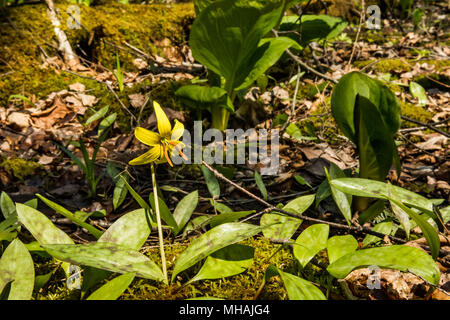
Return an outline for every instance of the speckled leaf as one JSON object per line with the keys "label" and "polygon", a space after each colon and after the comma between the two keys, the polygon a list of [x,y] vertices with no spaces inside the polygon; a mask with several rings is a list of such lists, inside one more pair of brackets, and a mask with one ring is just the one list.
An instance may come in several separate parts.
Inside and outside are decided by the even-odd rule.
{"label": "speckled leaf", "polygon": [[0,292],[2,292],[4,287],[11,282],[8,300],[27,300],[31,299],[34,286],[35,273],[33,261],[31,255],[23,244],[19,239],[14,239],[5,250],[0,260]]}
{"label": "speckled leaf", "polygon": [[[275,225],[270,226],[263,230],[263,234],[266,238],[273,239],[289,240],[298,228],[302,222],[302,220],[277,213],[267,213],[262,216],[260,222],[261,226],[273,224]],[[313,203],[315,195],[305,195],[297,198],[291,201],[283,207],[284,210],[292,212],[300,215]]]}
{"label": "speckled leaf", "polygon": [[[337,179],[333,179],[331,183],[332,185],[341,191],[352,195],[364,197],[371,197],[375,198],[386,199],[387,193],[388,195],[387,184],[383,182],[373,180],[358,178],[341,178]],[[417,208],[422,208],[432,212],[433,208],[433,203],[428,199],[415,193],[397,186],[393,186],[393,192],[395,192],[402,202],[410,206]]]}
{"label": "speckled leaf", "polygon": [[[374,226],[373,231],[374,231],[385,234],[390,234],[392,230],[392,225],[393,225],[392,221],[387,221],[385,222],[381,222]],[[364,247],[368,245],[379,241],[383,239],[376,236],[368,234],[369,235],[366,235],[362,243]]]}
{"label": "speckled leaf", "polygon": [[304,268],[309,261],[320,251],[326,248],[329,231],[329,226],[325,224],[315,224],[305,229],[297,238],[293,247],[293,252],[294,256],[298,261],[303,268]]}
{"label": "speckled leaf", "polygon": [[254,250],[252,247],[238,244],[234,244],[219,250],[208,256],[199,272],[188,282],[190,283],[196,281],[207,279],[217,279],[232,276],[243,272],[249,268],[253,262]]}
{"label": "speckled leaf", "polygon": [[393,245],[391,246],[372,248],[360,250],[346,255],[342,257],[335,262],[328,266],[327,271],[333,276],[339,279],[345,278],[352,270],[369,266],[374,265],[378,266],[379,268],[396,269],[404,272],[408,271],[419,276],[436,285],[439,283],[440,275],[439,269],[434,261],[428,254],[421,250],[413,247],[402,245]]}
{"label": "speckled leaf", "polygon": [[126,290],[131,283],[135,277],[135,273],[127,273],[119,276],[109,281],[104,285],[92,293],[86,300],[115,300],[119,298],[122,293]]}
{"label": "speckled leaf", "polygon": [[266,279],[271,276],[277,275],[278,274],[281,278],[283,282],[287,292],[290,300],[326,300],[326,298],[319,288],[318,288],[309,281],[306,280],[289,273],[284,272],[280,270],[274,266],[270,266],[266,271]]}
{"label": "speckled leaf", "polygon": [[235,222],[231,223],[222,224],[210,230],[192,241],[188,248],[183,251],[178,258],[175,265],[172,276],[172,281],[180,273],[208,256],[218,250],[252,236],[260,232],[265,227],[260,227],[244,223]]}
{"label": "speckled leaf", "polygon": [[178,203],[173,213],[173,217],[177,225],[177,229],[174,231],[176,235],[182,230],[191,217],[192,214],[197,206],[198,202],[198,191],[196,190],[187,195],[182,199]]}
{"label": "speckled leaf", "polygon": [[37,210],[23,204],[17,203],[16,206],[19,221],[33,236],[39,243],[40,245],[49,244],[74,244],[73,240],[64,232],[58,228],[43,214]]}
{"label": "speckled leaf", "polygon": [[7,219],[9,215],[13,214],[16,211],[15,206],[12,200],[6,192],[2,191],[0,197],[0,208],[5,219]]}
{"label": "speckled leaf", "polygon": [[98,242],[104,242],[115,243],[134,250],[139,250],[145,242],[150,234],[151,230],[151,220],[149,215],[146,210],[141,208],[128,213],[124,215],[112,224],[103,234],[98,240]]}
{"label": "speckled leaf", "polygon": [[213,198],[219,198],[220,194],[220,187],[219,183],[217,179],[214,175],[208,168],[203,165],[202,164],[201,169],[206,182],[207,186],[209,192]]}
{"label": "speckled leaf", "polygon": [[138,252],[116,244],[103,242],[78,245],[44,245],[42,246],[46,251],[57,259],[79,265],[83,265],[120,273],[126,273],[135,272],[136,276],[159,281],[164,281],[164,276],[158,266],[146,256]]}
{"label": "speckled leaf", "polygon": [[327,244],[327,250],[329,262],[333,263],[340,258],[345,255],[352,252],[356,251],[359,245],[356,239],[351,235],[345,235],[341,236],[334,236],[328,239]]}
{"label": "speckled leaf", "polygon": [[411,81],[409,85],[409,88],[411,93],[414,98],[418,99],[418,106],[423,106],[427,104],[428,102],[426,91],[421,85],[413,81]]}
{"label": "speckled leaf", "polygon": [[330,168],[330,174],[325,167],[324,169],[329,183],[331,192],[333,199],[337,206],[349,225],[351,224],[350,222],[352,215],[351,208],[352,196],[341,191],[334,187],[330,182],[332,179],[345,178],[345,173],[338,167],[333,163],[331,163]]}

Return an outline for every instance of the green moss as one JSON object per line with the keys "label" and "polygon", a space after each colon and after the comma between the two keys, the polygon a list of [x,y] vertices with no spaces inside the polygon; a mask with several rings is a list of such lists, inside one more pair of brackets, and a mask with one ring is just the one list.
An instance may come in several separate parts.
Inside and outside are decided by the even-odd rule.
{"label": "green moss", "polygon": [[446,60],[434,60],[432,59],[417,61],[410,59],[382,59],[378,60],[371,60],[357,61],[353,62],[353,65],[358,68],[363,68],[369,65],[373,65],[370,67],[380,73],[403,72],[411,71],[413,66],[417,63],[423,64],[426,63],[435,67],[435,72],[441,72],[450,65],[450,61]]}
{"label": "green moss", "polygon": [[1,162],[0,167],[3,167],[8,174],[12,175],[22,181],[27,177],[35,174],[38,169],[42,168],[43,166],[33,161],[19,158],[14,158],[12,159],[6,159]]}
{"label": "green moss", "polygon": [[[401,104],[401,114],[407,117],[412,118],[425,123],[429,122],[433,116],[432,112],[428,111],[422,107],[417,106],[413,104],[405,102],[400,102]],[[410,122],[404,121],[402,123],[402,127],[413,127],[418,126],[415,124]]]}
{"label": "green moss", "polygon": [[[124,129],[129,125],[129,119],[120,116],[126,115],[116,100],[103,84],[62,71],[43,67],[42,52],[38,45],[51,57],[58,55],[53,44],[54,33],[46,12],[46,4],[39,4],[8,9],[8,18],[14,23],[15,29],[7,22],[3,22],[0,31],[0,75],[0,100],[4,106],[10,94],[21,94],[43,98],[50,93],[65,89],[72,83],[77,82],[85,84],[87,90],[101,100],[97,106],[110,105],[119,115],[119,126]],[[137,71],[132,62],[137,56],[107,44],[102,39],[124,47],[124,41],[148,53],[162,53],[153,43],[168,38],[173,45],[178,46],[186,42],[189,28],[195,16],[192,3],[187,3],[166,5],[162,4],[144,5],[123,5],[114,1],[98,6],[89,7],[81,5],[81,23],[90,31],[100,26],[103,30],[104,36],[100,38],[94,38],[94,43],[88,52],[95,61],[111,70],[115,68],[115,54],[118,53],[123,71],[128,72]],[[90,35],[85,29],[69,29],[64,21],[70,18],[66,12],[69,2],[65,1],[56,3],[61,15],[62,26],[75,50],[86,45]],[[123,102],[128,101],[127,95],[149,86],[151,80],[146,80],[131,89],[127,88],[119,94]]]}

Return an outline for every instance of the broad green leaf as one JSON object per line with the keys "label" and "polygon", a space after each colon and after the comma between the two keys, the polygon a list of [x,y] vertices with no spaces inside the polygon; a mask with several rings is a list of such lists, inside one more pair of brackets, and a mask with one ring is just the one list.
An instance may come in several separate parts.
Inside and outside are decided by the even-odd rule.
{"label": "broad green leaf", "polygon": [[374,265],[380,268],[395,269],[406,272],[410,272],[419,276],[435,285],[439,284],[440,274],[439,269],[434,261],[428,254],[421,250],[413,247],[402,245],[393,245],[389,246],[365,249],[349,253],[328,266],[327,271],[333,276],[339,279],[343,279],[352,271],[356,269]]}
{"label": "broad green leaf", "polygon": [[[260,222],[261,226],[267,225],[271,225],[263,230],[263,234],[266,238],[273,239],[289,240],[298,228],[302,222],[302,220],[281,214],[282,213],[267,213],[262,216]],[[284,210],[292,212],[300,215],[313,203],[315,195],[305,195],[297,198],[291,201],[283,207]]]}
{"label": "broad green leaf", "polygon": [[428,102],[428,100],[425,89],[419,84],[413,81],[411,81],[409,85],[409,89],[411,93],[414,98],[418,99],[418,106],[423,106],[427,104]]}
{"label": "broad green leaf", "polygon": [[33,236],[37,240],[41,246],[45,244],[73,244],[73,240],[64,232],[58,228],[43,214],[39,211],[23,204],[17,203],[16,206],[19,221]]}
{"label": "broad green leaf", "polygon": [[145,242],[150,234],[151,230],[151,221],[149,215],[146,210],[141,208],[130,212],[124,215],[114,222],[102,235],[98,240],[98,242],[106,242],[118,244],[133,250],[139,250]]}
{"label": "broad green leaf", "polygon": [[343,76],[335,87],[332,94],[332,114],[340,128],[346,136],[356,144],[358,144],[356,132],[355,119],[354,119],[357,96],[361,96],[369,100],[379,112],[382,119],[383,126],[385,126],[387,131],[393,136],[400,126],[400,105],[394,94],[380,81],[372,78],[360,72],[352,72]]}
{"label": "broad green leaf", "polygon": [[230,212],[223,213],[212,217],[209,221],[209,223],[211,227],[215,227],[219,225],[224,223],[233,222],[237,220],[247,216],[253,213],[255,213],[255,209],[250,211],[246,211]]}
{"label": "broad green leaf", "polygon": [[327,244],[327,248],[328,258],[331,265],[333,263],[343,256],[349,253],[356,251],[359,245],[357,240],[351,235],[344,235],[342,236],[334,236],[328,239]]}
{"label": "broad green leaf", "polygon": [[290,300],[326,300],[326,298],[319,288],[318,288],[309,281],[306,280],[289,273],[284,272],[280,270],[274,266],[270,266],[266,271],[266,280],[271,276],[280,275],[287,292]]}
{"label": "broad green leaf", "polygon": [[268,195],[267,190],[260,174],[256,171],[254,173],[254,177],[256,184],[260,191],[265,201],[266,200],[267,202]]}
{"label": "broad green leaf", "polygon": [[[388,235],[391,233],[393,224],[392,225],[392,221],[388,221],[384,222],[381,222],[374,226],[373,231],[374,231]],[[368,234],[369,235],[366,235],[363,241],[363,247],[369,246],[368,245],[379,241],[383,239],[376,236]]]}
{"label": "broad green leaf", "polygon": [[4,287],[11,282],[8,300],[27,300],[31,299],[34,286],[35,276],[34,264],[30,254],[24,245],[19,239],[14,239],[5,250],[0,260],[0,292],[2,292]]}
{"label": "broad green leaf", "polygon": [[326,248],[329,232],[329,226],[325,224],[315,224],[305,229],[297,238],[293,247],[293,252],[294,256],[303,268],[304,268],[309,261],[320,251]]}
{"label": "broad green leaf", "polygon": [[344,172],[333,163],[332,163],[330,167],[330,173],[324,168],[330,188],[333,199],[337,206],[349,225],[352,223],[350,221],[352,217],[351,206],[352,199],[351,195],[346,194],[340,191],[329,183],[333,179],[346,177],[345,176]]}
{"label": "broad green leaf", "polygon": [[209,192],[213,198],[219,198],[220,194],[220,187],[219,183],[217,179],[214,175],[208,168],[203,165],[202,164],[201,169],[206,182],[207,186]]}
{"label": "broad green leaf", "polygon": [[179,88],[175,93],[185,104],[194,109],[199,108],[211,110],[213,106],[221,107],[226,109],[230,112],[234,112],[234,107],[230,98],[225,90],[219,87],[209,87],[197,85],[187,85]]}
{"label": "broad green leaf", "polygon": [[298,141],[305,140],[317,140],[317,138],[315,137],[304,136],[301,131],[294,123],[290,123],[287,127],[285,132],[293,138],[297,139]]}
{"label": "broad green leaf", "polygon": [[216,210],[220,213],[230,213],[234,211],[229,207],[224,204],[219,202],[215,202],[211,200],[212,205],[215,206]]}
{"label": "broad green leaf", "polygon": [[[377,198],[385,200],[388,193],[388,185],[383,182],[373,180],[358,178],[341,178],[339,179],[333,179],[331,183],[332,185],[341,191],[356,196]],[[428,199],[420,195],[397,186],[392,186],[393,190],[402,202],[409,206],[421,209],[424,209],[432,212],[433,208],[433,203]]]}
{"label": "broad green leaf", "polygon": [[46,251],[57,259],[78,265],[82,265],[124,274],[125,273],[131,273],[135,272],[138,277],[160,281],[164,281],[164,276],[160,268],[146,256],[134,250],[113,243],[99,242],[79,245],[75,244],[69,245],[59,245],[51,244],[42,246]]}
{"label": "broad green leaf", "polygon": [[88,119],[85,123],[86,126],[93,122],[98,120],[104,117],[108,111],[109,110],[109,106],[105,106],[96,112],[91,116]]}
{"label": "broad green leaf", "polygon": [[[161,219],[169,226],[174,230],[176,231],[178,230],[178,226],[176,221],[175,221],[174,217],[165,203],[163,199],[158,196],[158,201]],[[151,206],[153,210],[153,212],[156,212],[155,200],[153,191],[149,195],[149,201]]]}
{"label": "broad green leaf", "polygon": [[86,229],[88,231],[98,239],[102,234],[102,232],[93,226],[79,219],[71,212],[63,207],[48,199],[39,194],[35,195],[41,200],[48,206],[58,213],[62,215],[70,220],[79,226]]}
{"label": "broad green leaf", "polygon": [[173,217],[177,225],[177,229],[174,231],[176,235],[181,231],[190,219],[192,214],[197,206],[198,202],[198,192],[197,190],[190,193],[180,200],[175,209],[173,215]]}
{"label": "broad green leaf", "polygon": [[131,283],[135,277],[135,273],[127,273],[119,276],[109,281],[104,285],[92,293],[86,300],[117,300],[128,287]]}
{"label": "broad green leaf", "polygon": [[208,256],[218,250],[252,236],[260,232],[264,228],[244,223],[225,223],[227,224],[222,224],[210,230],[192,241],[188,248],[183,251],[179,256],[175,264],[172,276],[172,281],[180,273]]}
{"label": "broad green leaf", "polygon": [[[340,18],[324,15],[302,15],[301,20],[302,21],[301,30],[300,44],[304,47],[311,43],[334,38],[346,28],[347,22]],[[296,31],[300,30],[299,19],[297,15],[284,16],[280,27],[280,31],[287,31],[289,30]],[[297,39],[300,38],[296,34]]]}
{"label": "broad green leaf", "polygon": [[209,279],[216,279],[228,277],[241,273],[248,269],[253,264],[254,249],[249,246],[237,244],[233,244],[217,251],[208,256],[199,272],[188,282],[191,283],[195,281]]}
{"label": "broad green leaf", "polygon": [[[277,24],[283,12],[283,1],[274,1],[260,2],[245,0],[226,0],[215,2],[202,10],[193,24],[191,29],[189,43],[195,59],[217,74],[225,78],[227,88],[238,88],[246,82],[250,81],[249,76],[259,59],[264,56],[264,52],[259,48],[261,39]],[[260,67],[252,82],[260,75],[263,68]]]}
{"label": "broad green leaf", "polygon": [[250,63],[254,63],[248,74],[243,83],[239,85],[236,89],[237,90],[243,89],[251,85],[273,65],[278,61],[284,52],[288,49],[292,47],[300,48],[297,43],[297,42],[287,37],[278,37],[274,38],[266,38],[261,40],[257,49],[252,58]]}
{"label": "broad green leaf", "polygon": [[5,219],[9,218],[7,217],[14,213],[16,209],[14,203],[7,193],[3,191],[2,190],[0,197],[0,208]]}

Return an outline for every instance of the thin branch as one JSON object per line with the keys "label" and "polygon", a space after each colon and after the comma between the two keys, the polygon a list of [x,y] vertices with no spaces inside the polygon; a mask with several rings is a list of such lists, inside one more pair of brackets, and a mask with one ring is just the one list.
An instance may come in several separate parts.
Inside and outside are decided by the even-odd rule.
{"label": "thin branch", "polygon": [[[365,227],[357,226],[352,226],[336,223],[297,214],[278,208],[272,205],[266,201],[250,192],[224,176],[204,161],[201,163],[209,170],[218,178],[232,185],[237,189],[271,209],[271,211],[275,211],[294,218],[300,219],[311,222],[318,223],[322,223],[338,229],[348,230],[346,231],[353,232],[373,235],[383,239],[386,235],[382,233],[377,232]],[[393,241],[401,243],[406,243],[406,240],[396,237],[388,235],[388,237]]]}
{"label": "thin branch", "polygon": [[439,133],[449,138],[450,138],[450,134],[437,128],[431,124],[426,123],[410,118],[406,116],[402,115],[401,118],[406,121],[414,123],[425,127],[429,129]]}

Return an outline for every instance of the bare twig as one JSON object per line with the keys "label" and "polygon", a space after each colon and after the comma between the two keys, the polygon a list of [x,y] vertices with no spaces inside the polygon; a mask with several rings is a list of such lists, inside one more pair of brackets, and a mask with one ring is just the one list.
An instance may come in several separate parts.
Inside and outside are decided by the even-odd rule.
{"label": "bare twig", "polygon": [[[352,226],[331,222],[324,220],[301,215],[290,212],[276,207],[272,205],[266,201],[250,192],[224,176],[204,161],[201,163],[209,170],[218,178],[232,185],[237,189],[271,209],[271,211],[282,213],[285,215],[310,222],[326,224],[334,228],[346,230],[352,232],[374,235],[383,239],[386,235],[382,233],[377,232],[365,227],[357,226]],[[406,240],[396,237],[388,235],[388,237],[393,241],[401,243],[406,243]]]}
{"label": "bare twig", "polygon": [[346,66],[345,70],[347,73],[351,65],[354,55],[356,51],[357,44],[360,33],[364,19],[365,15],[365,2],[366,1],[362,0],[362,8],[360,13],[360,17],[359,24],[356,35],[352,50],[350,58]]}
{"label": "bare twig", "polygon": [[299,65],[297,65],[297,76],[295,88],[294,92],[291,106],[290,111],[290,113],[287,120],[286,121],[283,125],[280,131],[283,132],[289,124],[292,119],[294,116],[297,99],[297,94],[298,94],[300,78],[300,72],[301,70]]}
{"label": "bare twig", "polygon": [[406,121],[414,123],[425,127],[429,129],[439,133],[449,138],[450,138],[450,134],[435,127],[434,125],[426,123],[410,118],[406,116],[402,115],[401,118]]}

